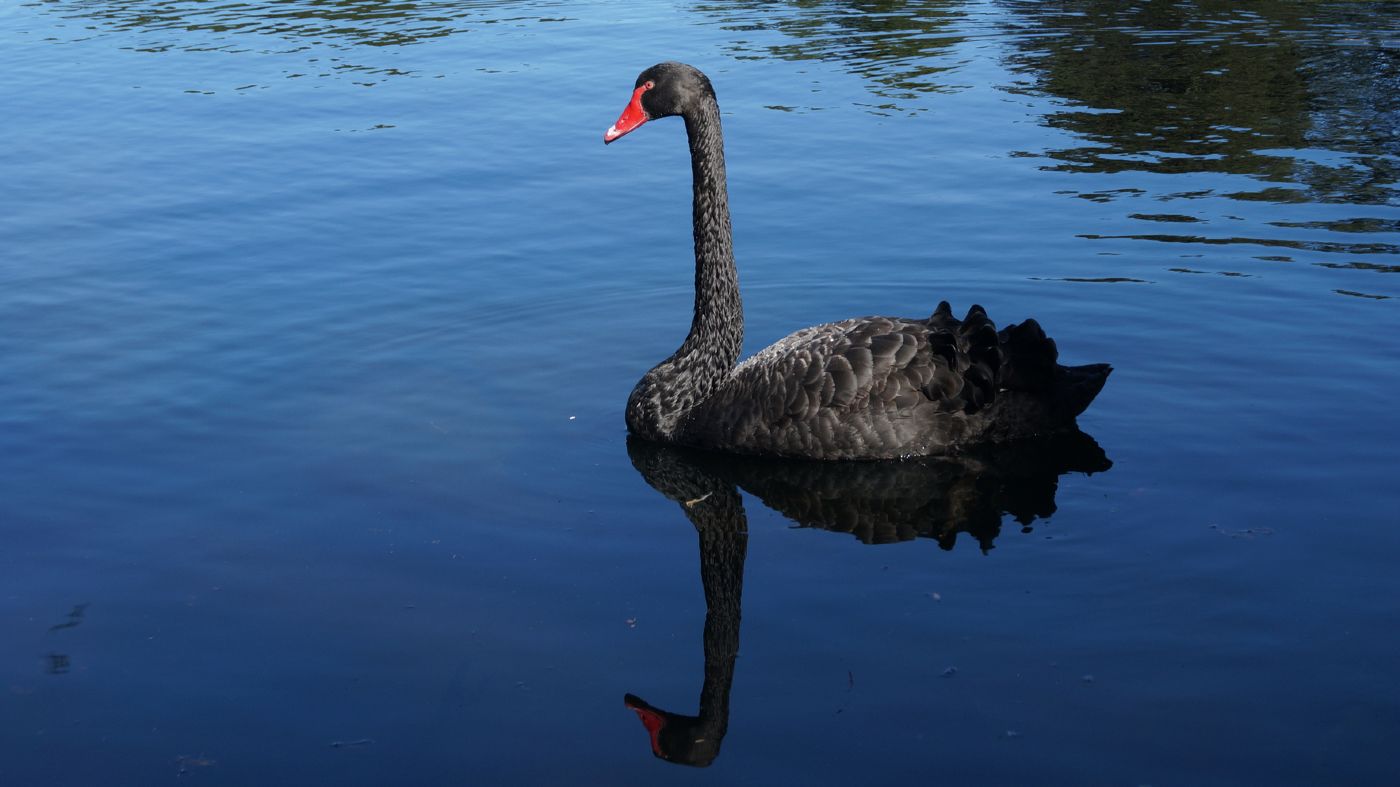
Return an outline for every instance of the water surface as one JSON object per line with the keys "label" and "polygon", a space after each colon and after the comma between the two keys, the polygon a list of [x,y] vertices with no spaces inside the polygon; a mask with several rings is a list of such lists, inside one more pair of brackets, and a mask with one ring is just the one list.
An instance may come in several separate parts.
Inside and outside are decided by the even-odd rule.
{"label": "water surface", "polygon": [[[1389,784],[1399,723],[1399,461],[1400,304],[1400,20],[1390,2],[707,2],[652,6],[599,2],[52,2],[0,7],[0,103],[7,111],[0,235],[0,784],[595,782],[1083,784]],[[627,443],[620,412],[633,382],[683,338],[691,308],[690,191],[681,123],[657,122],[605,149],[600,136],[625,104],[636,73],[660,59],[685,59],[711,74],[723,108],[749,353],[801,326],[867,313],[925,316],[942,298],[1008,323],[1034,314],[1070,363],[1112,362],[1116,374],[1080,423],[1090,443],[1065,451],[838,473],[724,462]],[[708,740],[667,762],[657,758],[626,694]]]}

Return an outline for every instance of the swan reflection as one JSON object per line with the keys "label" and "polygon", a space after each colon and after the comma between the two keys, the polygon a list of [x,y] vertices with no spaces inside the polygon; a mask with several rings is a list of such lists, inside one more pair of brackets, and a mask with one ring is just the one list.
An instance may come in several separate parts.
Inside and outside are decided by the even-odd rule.
{"label": "swan reflection", "polygon": [[739,646],[742,583],[748,533],[741,489],[801,526],[848,533],[867,544],[934,538],[943,549],[951,549],[959,533],[968,533],[983,551],[991,550],[1005,513],[1024,526],[1054,513],[1058,478],[1068,472],[1098,473],[1112,466],[1101,448],[1089,435],[1076,431],[1045,439],[984,448],[958,457],[929,457],[903,462],[836,463],[733,456],[666,446],[634,438],[628,440],[629,458],[649,485],[676,503],[698,533],[701,578],[707,609],[703,635],[704,678],[696,715],[669,712],[629,693],[624,704],[638,715],[649,735],[654,755],[673,763],[705,767],[716,759],[727,729],[730,693]]}

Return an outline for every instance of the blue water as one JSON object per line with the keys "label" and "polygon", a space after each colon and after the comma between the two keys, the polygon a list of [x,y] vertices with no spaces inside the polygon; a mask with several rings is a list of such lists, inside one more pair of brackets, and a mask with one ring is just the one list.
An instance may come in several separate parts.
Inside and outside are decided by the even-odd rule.
{"label": "blue water", "polygon": [[[0,679],[0,785],[585,783],[1392,784],[1400,720],[1400,487],[1400,410],[1400,17],[1389,3],[970,3],[248,2],[50,0],[0,6]],[[787,504],[817,484],[771,493],[766,470],[739,477],[746,519],[714,519],[670,499],[625,436],[621,408],[636,378],[680,343],[691,309],[690,181],[681,123],[659,120],[605,149],[600,136],[625,105],[637,72],[663,58],[694,62],[713,78],[723,111],[749,353],[803,325],[869,313],[924,316],[943,298],[960,310],[979,302],[1001,324],[1036,316],[1070,363],[1111,362],[1117,371],[1081,422],[1113,467],[1040,478],[1033,517],[972,476],[918,482],[952,502],[904,529],[884,526],[837,477],[824,501],[858,513],[819,522]],[[623,694],[712,721],[715,684],[727,683],[723,747],[705,770],[658,760]],[[993,521],[934,540],[972,506]],[[665,455],[689,482],[718,471]]]}

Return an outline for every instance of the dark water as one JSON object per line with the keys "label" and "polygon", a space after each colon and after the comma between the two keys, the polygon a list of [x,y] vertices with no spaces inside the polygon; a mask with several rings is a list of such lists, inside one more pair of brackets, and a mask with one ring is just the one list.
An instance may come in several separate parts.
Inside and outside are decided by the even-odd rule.
{"label": "dark water", "polygon": [[[577,3],[60,1],[0,5],[0,746],[0,785],[513,783],[1392,784],[1400,722],[1400,448],[1400,186],[1400,10],[1383,2]],[[942,297],[1008,322],[1036,315],[1072,363],[1111,361],[1118,371],[1080,424],[1092,438],[1020,453],[850,469],[734,462],[626,443],[620,410],[635,379],[682,339],[690,305],[689,181],[680,122],[658,122],[606,149],[600,142],[642,67],[673,57],[707,69],[721,93],[750,352],[802,325],[867,313],[926,315]],[[678,715],[656,745],[704,771],[657,760],[625,697]]]}

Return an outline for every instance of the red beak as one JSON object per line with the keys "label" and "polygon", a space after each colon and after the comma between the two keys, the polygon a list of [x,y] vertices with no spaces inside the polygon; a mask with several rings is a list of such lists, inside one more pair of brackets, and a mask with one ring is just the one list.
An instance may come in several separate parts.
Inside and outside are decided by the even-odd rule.
{"label": "red beak", "polygon": [[605,132],[604,139],[605,145],[636,129],[649,119],[641,104],[641,95],[650,87],[650,83],[637,87],[634,91],[630,102],[616,122]]}
{"label": "red beak", "polygon": [[663,759],[669,759],[662,749],[659,738],[662,728],[666,726],[668,720],[664,714],[641,699],[629,693],[624,697],[625,707],[634,711],[642,722],[651,739],[651,744],[654,755]]}

